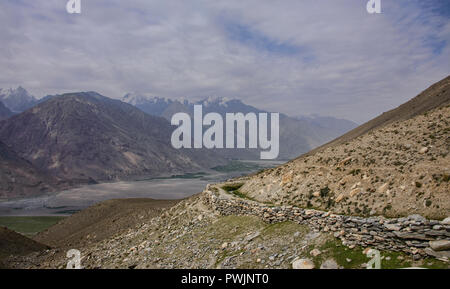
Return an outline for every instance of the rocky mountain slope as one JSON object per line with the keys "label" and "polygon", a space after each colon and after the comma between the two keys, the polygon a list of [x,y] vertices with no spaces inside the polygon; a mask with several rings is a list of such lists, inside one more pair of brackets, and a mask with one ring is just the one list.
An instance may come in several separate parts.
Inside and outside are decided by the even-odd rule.
{"label": "rocky mountain slope", "polygon": [[114,199],[105,201],[92,206],[65,219],[53,226],[33,237],[34,241],[54,247],[65,248],[79,248],[84,247],[89,244],[97,243],[114,235],[124,232],[140,223],[144,219],[149,219],[160,214],[163,209],[170,207],[179,202],[179,200],[133,199]]}
{"label": "rocky mountain slope", "polygon": [[382,115],[328,144],[282,166],[265,171],[246,180],[241,192],[258,201],[328,210],[341,214],[403,216],[414,213],[431,218],[441,219],[447,217],[450,211],[450,157],[449,153],[450,145],[450,76],[432,86],[410,101],[393,110]]}
{"label": "rocky mountain slope", "polygon": [[29,108],[35,105],[38,101],[35,97],[28,93],[29,92],[20,86],[15,89],[9,88],[11,89],[0,89],[0,101],[13,112],[18,113],[24,111]]}
{"label": "rocky mountain slope", "polygon": [[45,245],[41,244],[22,235],[8,229],[0,226],[0,269],[4,269],[9,268],[8,263],[3,260],[11,255],[18,256],[30,254],[32,252],[38,252],[44,250],[49,249],[49,247]]}
{"label": "rocky mountain slope", "polygon": [[53,97],[22,113],[14,116],[0,123],[0,139],[10,146],[21,156],[40,169],[60,178],[77,182],[90,182],[102,180],[112,180],[142,176],[153,176],[199,170],[223,163],[221,159],[200,150],[183,151],[172,148],[170,138],[173,127],[163,118],[151,116],[128,104],[102,96],[94,92],[74,93]]}
{"label": "rocky mountain slope", "polygon": [[[332,118],[327,119],[295,118],[280,114],[280,150],[279,159],[291,159],[316,147],[356,127],[355,123],[349,121],[339,120]],[[267,112],[248,105],[237,99],[229,99],[221,97],[209,97],[199,101],[191,102],[187,100],[175,100],[166,98],[152,97],[147,97],[142,95],[129,93],[122,98],[123,101],[132,104],[147,113],[152,115],[161,116],[169,120],[176,112],[184,112],[193,115],[193,109],[194,105],[202,105],[204,114],[211,112],[215,112],[221,114],[224,118],[226,113],[236,113],[240,112],[245,114],[251,112],[256,113]],[[215,150],[215,153],[228,158],[253,159],[259,159],[259,149],[236,149],[231,152],[228,150]]]}
{"label": "rocky mountain slope", "polygon": [[309,152],[310,155],[325,148],[344,143],[364,134],[376,128],[398,121],[406,120],[436,108],[450,104],[449,95],[450,94],[449,89],[450,76],[447,77],[431,86],[409,101],[396,108],[384,113],[377,117],[361,125],[356,128],[324,145]]}
{"label": "rocky mountain slope", "polygon": [[0,121],[8,118],[14,114],[0,101]]}
{"label": "rocky mountain slope", "polygon": [[58,181],[56,178],[52,177],[36,168],[29,162],[17,155],[13,150],[0,141],[0,199],[16,197],[25,197],[40,194],[51,191],[57,188],[64,188],[64,183]]}
{"label": "rocky mountain slope", "polygon": [[[202,193],[184,200],[154,216],[144,216],[133,227],[97,242],[81,244],[82,266],[86,268],[332,268],[364,268],[370,259],[366,254],[372,249],[381,250],[381,268],[401,268],[415,266],[434,268],[449,268],[450,247],[449,188],[449,123],[450,107],[448,89],[450,81],[447,77],[392,113],[395,120],[387,118],[373,126],[373,121],[356,130],[356,138],[339,141],[276,168],[266,170],[255,175],[237,178],[224,183],[208,185]],[[23,258],[14,258],[9,265],[19,268],[64,268],[67,262],[65,251],[57,248],[44,253],[33,253]],[[410,106],[415,112],[406,111],[400,116],[402,108]],[[419,102],[422,108],[416,108]]]}
{"label": "rocky mountain slope", "polygon": [[[141,215],[133,226],[98,242],[89,242],[90,236],[95,235],[96,231],[91,230],[84,243],[75,239],[82,256],[82,267],[90,269],[95,268],[290,268],[302,269],[323,268],[329,269],[348,268],[364,268],[370,259],[366,254],[375,243],[380,243],[381,248],[382,268],[401,268],[415,266],[434,268],[448,268],[449,251],[444,251],[450,244],[443,239],[430,244],[438,251],[417,249],[416,246],[428,246],[428,238],[417,243],[413,242],[411,247],[405,244],[405,240],[399,239],[400,245],[395,245],[396,249],[379,235],[396,236],[391,232],[400,224],[399,230],[434,225],[439,226],[440,232],[448,229],[449,219],[443,222],[428,221],[418,215],[405,218],[397,225],[386,219],[360,219],[349,217],[345,220],[340,216],[312,210],[303,210],[298,208],[269,206],[226,193],[219,187],[227,184],[210,185],[203,193],[181,201],[174,206],[163,210],[156,216]],[[65,254],[68,248],[64,246],[45,252],[33,253],[24,257],[8,258],[8,266],[15,268],[65,268],[67,261]],[[360,228],[363,235],[360,240],[365,246],[356,245],[351,239]],[[375,226],[381,226],[382,230],[372,231]],[[440,260],[431,258],[426,255],[432,254]],[[57,230],[62,230],[65,226],[59,226]],[[250,213],[249,208],[257,210]]]}

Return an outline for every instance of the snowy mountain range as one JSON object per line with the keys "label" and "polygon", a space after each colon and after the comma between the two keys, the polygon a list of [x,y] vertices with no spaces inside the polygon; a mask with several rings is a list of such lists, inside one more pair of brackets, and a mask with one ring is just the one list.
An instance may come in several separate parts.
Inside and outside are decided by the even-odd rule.
{"label": "snowy mountain range", "polygon": [[[357,124],[347,120],[338,119],[331,117],[321,117],[317,116],[309,117],[291,117],[280,113],[280,150],[279,159],[285,160],[294,158],[341,135],[357,126]],[[246,114],[250,112],[258,113],[267,112],[247,104],[238,99],[230,99],[223,97],[208,97],[195,101],[190,101],[186,99],[177,99],[149,96],[144,94],[134,93],[127,93],[121,100],[136,107],[150,115],[162,117],[170,122],[173,115],[178,112],[185,112],[193,116],[194,105],[199,104],[203,106],[203,113],[215,112],[225,116],[226,113],[235,113],[240,112]],[[14,114],[20,113],[40,103],[48,101],[54,97],[50,95],[39,100],[26,91],[22,86],[15,89],[0,89],[0,100],[4,105],[0,113],[0,119],[5,119]],[[229,150],[217,149],[218,156],[226,158],[241,159],[259,159],[259,149],[251,149]]]}
{"label": "snowy mountain range", "polygon": [[[294,118],[280,113],[280,152],[279,159],[290,159],[298,156],[314,148],[331,140],[356,127],[356,123],[346,120],[339,119],[331,117],[304,117]],[[224,116],[227,113],[235,113],[240,112],[245,114],[251,112],[258,113],[267,112],[244,103],[238,99],[230,99],[223,97],[207,97],[198,101],[193,101],[156,97],[133,93],[128,93],[122,99],[122,101],[129,103],[149,114],[163,117],[170,121],[174,113],[181,112],[186,112],[192,116],[194,105],[199,104],[203,106],[203,113],[215,112]],[[257,150],[246,149],[239,153],[234,151],[232,157],[254,159]]]}
{"label": "snowy mountain range", "polygon": [[29,94],[27,90],[20,86],[16,88],[2,89],[0,87],[0,101],[10,110],[14,113],[19,113],[27,109],[32,107],[37,104],[38,100],[33,96]]}

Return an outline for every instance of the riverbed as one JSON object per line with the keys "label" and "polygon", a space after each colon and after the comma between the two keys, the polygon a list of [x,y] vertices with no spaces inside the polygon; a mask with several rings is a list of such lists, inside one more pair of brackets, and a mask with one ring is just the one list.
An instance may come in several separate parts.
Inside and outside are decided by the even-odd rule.
{"label": "riverbed", "polygon": [[263,168],[273,167],[283,163],[279,161],[241,161],[242,165],[242,170],[236,169],[240,165],[235,162],[229,167],[234,169],[232,171],[222,167],[219,171],[213,171],[206,173],[181,175],[162,178],[153,178],[145,180],[135,181],[124,181],[91,185],[86,185],[76,188],[38,197],[13,200],[0,202],[0,216],[33,216],[70,215],[96,203],[110,199],[125,198],[181,199],[203,191],[208,183],[214,183],[226,180],[233,177],[244,175],[257,171]]}

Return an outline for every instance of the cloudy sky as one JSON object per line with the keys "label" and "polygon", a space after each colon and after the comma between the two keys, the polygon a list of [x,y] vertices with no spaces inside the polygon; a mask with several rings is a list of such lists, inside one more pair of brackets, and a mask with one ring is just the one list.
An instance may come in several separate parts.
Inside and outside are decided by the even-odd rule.
{"label": "cloudy sky", "polygon": [[93,90],[110,97],[119,98],[129,91],[164,97],[199,99],[208,96],[221,96],[240,99],[259,108],[295,115],[316,114],[340,117],[363,122],[411,98],[430,85],[450,74],[450,1],[402,0],[381,0],[382,14],[369,14],[366,9],[367,0],[284,0],[280,1],[266,0],[198,0],[81,0],[82,14],[67,14],[65,8],[67,0],[0,0],[0,87],[7,88],[21,85],[37,97],[57,93]]}

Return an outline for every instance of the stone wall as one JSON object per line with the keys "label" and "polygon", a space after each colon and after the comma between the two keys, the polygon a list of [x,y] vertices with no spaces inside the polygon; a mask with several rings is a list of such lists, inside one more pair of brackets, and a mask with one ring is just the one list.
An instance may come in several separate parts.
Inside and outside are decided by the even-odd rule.
{"label": "stone wall", "polygon": [[222,215],[253,215],[262,218],[264,222],[273,223],[291,221],[310,226],[313,230],[332,233],[343,242],[343,244],[351,248],[357,245],[374,248],[380,250],[401,251],[413,255],[416,260],[428,255],[446,260],[450,257],[450,223],[448,218],[443,221],[429,220],[419,215],[413,215],[403,218],[390,219],[376,216],[367,218],[332,214],[332,213],[309,209],[305,209],[289,206],[271,206],[233,196],[209,185],[202,195],[203,201],[208,206]]}

